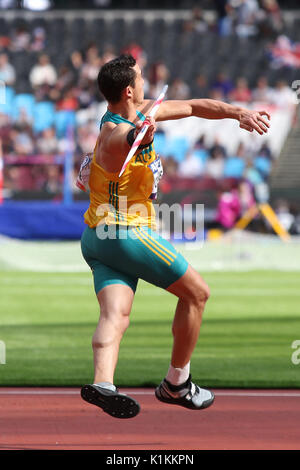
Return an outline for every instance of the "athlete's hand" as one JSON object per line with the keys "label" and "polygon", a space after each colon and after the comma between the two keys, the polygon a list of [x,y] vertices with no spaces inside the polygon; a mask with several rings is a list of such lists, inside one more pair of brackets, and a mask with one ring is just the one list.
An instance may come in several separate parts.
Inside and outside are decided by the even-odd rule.
{"label": "athlete's hand", "polygon": [[142,141],[142,144],[149,144],[153,141],[157,126],[154,118],[150,116],[146,116],[146,119],[142,122],[143,121],[138,121],[136,125],[136,129],[135,138],[145,124],[149,125],[149,126],[145,135]]}
{"label": "athlete's hand", "polygon": [[239,116],[240,128],[244,129],[250,132],[255,130],[261,135],[268,132],[270,125],[266,119],[262,117],[265,116],[270,120],[270,114],[265,111],[254,111],[243,109]]}

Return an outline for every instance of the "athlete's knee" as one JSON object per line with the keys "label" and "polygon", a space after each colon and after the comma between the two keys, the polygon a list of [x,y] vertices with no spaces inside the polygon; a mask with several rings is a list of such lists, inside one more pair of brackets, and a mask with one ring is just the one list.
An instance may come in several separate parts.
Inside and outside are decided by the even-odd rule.
{"label": "athlete's knee", "polygon": [[210,296],[210,290],[208,285],[201,278],[197,280],[196,279],[194,284],[190,287],[190,291],[188,295],[187,301],[193,304],[199,305],[200,306],[204,306],[208,300]]}
{"label": "athlete's knee", "polygon": [[120,328],[122,334],[126,333],[125,332],[128,328],[130,324],[130,318],[129,313],[131,313],[124,310],[119,312]]}
{"label": "athlete's knee", "polygon": [[100,317],[101,320],[101,315],[105,317],[106,322],[110,322],[111,324],[117,332],[119,332],[123,334],[129,326],[130,322],[130,310],[126,308],[126,307],[122,305],[119,305],[114,308],[107,311],[101,312]]}
{"label": "athlete's knee", "polygon": [[201,288],[201,295],[202,301],[207,302],[210,296],[210,289],[207,283],[205,283],[202,279]]}
{"label": "athlete's knee", "polygon": [[108,311],[103,308],[100,314],[100,319],[95,332],[92,338],[92,345],[94,349],[101,348],[109,346],[117,341],[119,342],[125,332],[129,326],[130,321],[129,318],[129,311],[125,309],[119,308],[121,309],[113,310],[111,309]]}

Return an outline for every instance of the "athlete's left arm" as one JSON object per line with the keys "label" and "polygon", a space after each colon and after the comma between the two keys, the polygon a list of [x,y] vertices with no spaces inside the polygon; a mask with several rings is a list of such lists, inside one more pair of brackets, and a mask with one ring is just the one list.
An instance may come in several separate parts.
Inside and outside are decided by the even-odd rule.
{"label": "athlete's left arm", "polygon": [[[155,121],[175,120],[193,116],[201,118],[212,119],[223,119],[228,118],[237,120],[241,128],[251,132],[255,130],[262,135],[267,132],[267,131],[270,126],[268,122],[263,116],[265,116],[270,120],[270,116],[268,112],[264,110],[260,111],[255,111],[229,104],[221,101],[210,99],[192,99],[190,100],[170,100],[162,102],[155,117]],[[148,111],[151,106],[151,101],[145,102],[145,109]]]}

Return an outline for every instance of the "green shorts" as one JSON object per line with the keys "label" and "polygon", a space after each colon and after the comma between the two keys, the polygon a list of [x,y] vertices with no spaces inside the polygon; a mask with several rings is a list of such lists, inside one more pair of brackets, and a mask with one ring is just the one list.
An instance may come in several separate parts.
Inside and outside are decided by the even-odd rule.
{"label": "green shorts", "polygon": [[82,255],[92,270],[94,279],[94,286],[96,294],[104,287],[111,284],[126,284],[135,292],[139,278],[157,286],[164,288],[168,287],[182,276],[187,271],[188,263],[182,255],[166,240],[146,226],[141,227],[111,226],[103,225],[96,228],[87,227],[82,234],[81,243]]}

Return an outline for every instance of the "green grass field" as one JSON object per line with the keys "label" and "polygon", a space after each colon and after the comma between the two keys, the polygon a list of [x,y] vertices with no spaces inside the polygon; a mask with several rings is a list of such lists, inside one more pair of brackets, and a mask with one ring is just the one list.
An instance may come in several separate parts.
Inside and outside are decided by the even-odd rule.
{"label": "green grass field", "polygon": [[[300,387],[300,366],[292,363],[292,342],[300,337],[299,303],[300,299],[300,272],[254,271],[250,272],[213,272],[201,273],[211,287],[211,297],[207,305],[198,344],[194,353],[191,368],[192,376],[200,385],[214,387]],[[97,301],[93,291],[92,281],[90,272],[68,273],[15,272],[1,270],[0,275],[0,303],[1,315],[0,338],[6,345],[6,365],[0,365],[0,385],[78,386],[92,381],[93,369],[91,338],[99,316]],[[172,343],[171,326],[176,300],[171,294],[140,281],[131,316],[131,324],[122,341],[115,379],[117,386],[153,386],[159,383],[168,368]]]}

